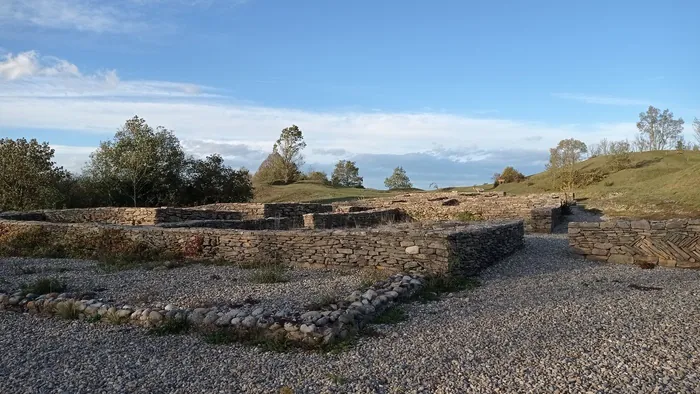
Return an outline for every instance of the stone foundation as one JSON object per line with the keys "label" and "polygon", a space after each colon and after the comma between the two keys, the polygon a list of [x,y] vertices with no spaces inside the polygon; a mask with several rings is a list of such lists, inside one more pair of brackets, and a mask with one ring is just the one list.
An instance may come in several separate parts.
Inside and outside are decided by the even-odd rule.
{"label": "stone foundation", "polygon": [[406,223],[384,228],[331,230],[293,230],[285,231],[271,230],[257,231],[202,228],[172,228],[121,226],[98,224],[34,222],[0,220],[0,243],[21,233],[39,229],[49,232],[53,241],[69,250],[94,251],[105,237],[115,240],[123,239],[144,244],[161,251],[194,259],[209,259],[224,260],[252,265],[274,262],[292,266],[313,267],[369,267],[397,272],[408,271],[431,273],[444,273],[454,271],[471,273],[506,256],[523,244],[523,221],[513,221],[494,223],[420,223],[416,224]]}
{"label": "stone foundation", "polygon": [[651,220],[621,220],[601,222],[570,222],[568,232],[569,242],[572,252],[579,254],[590,260],[614,263],[639,264],[644,263],[670,267],[691,268],[700,268],[700,219],[674,219],[661,221]]}
{"label": "stone foundation", "polygon": [[515,219],[523,219],[526,232],[534,232],[551,233],[556,225],[560,221],[561,211],[561,198],[557,195],[546,195],[508,196],[501,193],[466,193],[452,192],[448,193],[409,193],[391,198],[368,199],[351,203],[346,202],[338,206],[338,210],[349,210],[348,206],[358,206],[376,208],[399,208],[415,221],[458,220],[462,217],[473,217],[486,220]]}
{"label": "stone foundation", "polygon": [[407,219],[406,215],[399,209],[376,209],[374,210],[369,210],[349,212],[341,212],[321,213],[307,214],[303,216],[304,227],[314,229],[324,229],[352,227],[372,227],[372,226],[393,224]]}
{"label": "stone foundation", "polygon": [[308,203],[217,203],[194,207],[194,209],[205,210],[220,210],[242,212],[244,219],[252,219],[276,217],[301,218],[302,214],[332,212],[333,206],[328,204]]}
{"label": "stone foundation", "polygon": [[207,228],[230,229],[253,230],[287,230],[291,228],[290,219],[281,217],[283,218],[250,219],[244,220],[196,220],[177,222],[157,224],[156,227],[169,228]]}

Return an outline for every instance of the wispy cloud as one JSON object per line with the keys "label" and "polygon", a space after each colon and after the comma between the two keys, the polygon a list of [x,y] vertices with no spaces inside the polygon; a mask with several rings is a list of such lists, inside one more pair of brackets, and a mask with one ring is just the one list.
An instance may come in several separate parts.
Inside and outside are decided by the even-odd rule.
{"label": "wispy cloud", "polygon": [[606,96],[588,95],[582,94],[560,93],[553,93],[552,96],[563,99],[573,100],[590,104],[608,105],[617,106],[643,106],[650,105],[652,101],[644,99],[634,99]]}
{"label": "wispy cloud", "polygon": [[[165,81],[119,79],[116,71],[85,72],[66,60],[41,55],[32,51],[6,56],[0,64],[0,129],[48,129],[55,136],[48,141],[57,146],[57,161],[75,166],[87,159],[88,148],[71,148],[69,142],[79,132],[95,146],[100,139],[108,139],[125,120],[137,114],[154,126],[161,125],[174,130],[188,152],[200,156],[219,152],[233,164],[255,169],[270,150],[281,129],[295,123],[301,127],[309,147],[305,152],[308,163],[318,169],[331,169],[336,160],[350,158],[361,163],[368,176],[377,176],[376,187],[381,185],[380,172],[408,163],[415,174],[422,174],[427,183],[440,179],[454,183],[467,183],[474,178],[485,180],[500,167],[519,163],[526,168],[539,168],[547,155],[547,149],[563,138],[574,137],[590,143],[604,138],[621,139],[632,137],[635,132],[634,124],[621,123],[588,125],[552,124],[505,119],[472,117],[439,112],[399,112],[376,110],[347,110],[319,111],[240,104],[208,87]],[[439,172],[450,171],[449,178]]]}

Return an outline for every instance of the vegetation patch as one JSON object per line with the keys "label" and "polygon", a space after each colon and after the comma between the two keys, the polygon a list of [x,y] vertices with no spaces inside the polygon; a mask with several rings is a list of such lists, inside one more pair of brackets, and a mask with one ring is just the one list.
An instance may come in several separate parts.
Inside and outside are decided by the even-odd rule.
{"label": "vegetation patch", "polygon": [[479,281],[476,277],[462,277],[446,275],[436,275],[427,277],[424,284],[410,299],[423,302],[439,300],[443,294],[473,289],[478,287],[481,285]]}
{"label": "vegetation patch", "polygon": [[392,306],[376,316],[371,322],[373,324],[396,324],[407,320],[407,316],[405,311],[402,307],[398,306]]}
{"label": "vegetation patch", "polygon": [[481,213],[474,213],[470,211],[463,211],[455,215],[455,220],[466,222],[473,221],[479,221],[484,220],[484,219]]}
{"label": "vegetation patch", "polygon": [[38,295],[53,293],[58,293],[62,292],[66,289],[66,285],[57,279],[55,278],[43,278],[35,281],[29,284],[25,284],[21,286],[22,291],[27,294],[32,293]]}
{"label": "vegetation patch", "polygon": [[77,303],[74,301],[64,301],[57,304],[55,311],[57,315],[64,319],[69,320],[75,320],[79,318],[80,312]]}
{"label": "vegetation patch", "polygon": [[281,264],[271,264],[257,269],[251,274],[250,279],[253,283],[264,284],[279,283],[288,282],[287,270],[285,266]]}
{"label": "vegetation patch", "polygon": [[167,319],[161,324],[150,329],[149,333],[156,336],[175,335],[185,334],[190,331],[192,327],[190,323],[187,319]]}

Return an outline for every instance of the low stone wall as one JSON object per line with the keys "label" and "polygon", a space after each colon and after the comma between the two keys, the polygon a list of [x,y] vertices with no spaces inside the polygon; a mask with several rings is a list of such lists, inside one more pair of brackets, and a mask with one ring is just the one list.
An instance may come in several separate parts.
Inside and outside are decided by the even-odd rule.
{"label": "low stone wall", "polygon": [[569,223],[568,235],[570,248],[573,252],[585,256],[588,260],[632,264],[649,263],[670,267],[693,268],[700,268],[700,219],[673,219],[664,221],[648,220],[621,220],[601,222],[575,222]]}
{"label": "low stone wall", "polygon": [[267,218],[264,219],[230,220],[195,220],[179,222],[165,223],[157,224],[156,227],[169,228],[208,228],[231,229],[254,230],[287,230],[291,228],[289,218]]}
{"label": "low stone wall", "polygon": [[459,219],[460,215],[477,217],[487,220],[510,219],[523,219],[526,231],[550,233],[560,220],[561,212],[561,198],[557,195],[546,195],[508,196],[501,193],[461,193],[457,192],[443,193],[434,193],[409,193],[391,198],[368,199],[345,204],[350,205],[378,208],[399,208],[414,220],[422,221],[451,220]]}
{"label": "low stone wall", "polygon": [[51,234],[50,239],[68,250],[84,250],[88,252],[98,249],[100,239],[108,238],[116,240],[122,239],[145,244],[162,251],[197,259],[217,259],[254,264],[268,264],[272,262],[307,267],[369,267],[397,272],[406,271],[444,273],[453,270],[470,273],[509,254],[522,244],[523,221],[460,224],[452,223],[431,224],[423,223],[417,226],[406,223],[384,228],[329,230],[248,231],[201,228],[170,228],[121,226],[98,224],[75,224],[0,220],[0,242],[6,242],[15,235],[41,228]]}
{"label": "low stone wall", "polygon": [[70,209],[4,213],[0,215],[0,219],[17,220],[34,220],[58,223],[98,223],[124,225],[145,225],[192,220],[241,220],[243,215],[239,212],[223,211],[212,211],[184,208],[146,208],[102,207],[100,208]]}
{"label": "low stone wall", "polygon": [[194,207],[194,209],[211,210],[220,210],[235,211],[243,213],[245,219],[267,218],[276,217],[301,218],[302,214],[332,212],[333,208],[332,205],[315,203],[218,203]]}
{"label": "low stone wall", "polygon": [[400,209],[380,209],[352,212],[341,212],[319,213],[307,214],[303,216],[304,227],[314,229],[325,229],[351,227],[370,227],[384,224],[392,224],[397,222],[406,220],[406,216]]}
{"label": "low stone wall", "polygon": [[409,298],[424,285],[424,277],[398,274],[383,281],[377,282],[365,291],[356,291],[344,299],[337,300],[316,310],[292,312],[286,311],[265,310],[261,308],[232,308],[227,306],[185,309],[170,304],[157,306],[136,308],[122,303],[108,303],[103,300],[87,297],[81,298],[75,294],[68,293],[39,295],[20,292],[15,294],[0,294],[0,310],[9,310],[21,312],[49,314],[62,314],[66,317],[84,319],[98,317],[117,323],[130,323],[149,327],[158,326],[169,320],[186,320],[195,326],[214,327],[236,330],[255,330],[264,337],[276,337],[308,344],[327,344],[346,337],[356,332],[374,317],[401,300]]}

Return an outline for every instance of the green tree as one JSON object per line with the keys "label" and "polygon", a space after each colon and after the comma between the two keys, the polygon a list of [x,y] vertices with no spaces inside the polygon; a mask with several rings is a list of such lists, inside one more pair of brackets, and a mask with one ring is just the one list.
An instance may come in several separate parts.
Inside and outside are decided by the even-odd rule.
{"label": "green tree", "polygon": [[639,135],[637,139],[637,146],[640,151],[662,150],[673,147],[683,130],[683,126],[684,122],[682,118],[674,119],[673,113],[667,109],[662,112],[657,108],[650,105],[647,111],[639,114],[639,122],[637,122],[637,127],[639,131]]}
{"label": "green tree", "polygon": [[279,166],[282,176],[281,180],[287,184],[299,180],[301,174],[300,169],[303,164],[303,157],[301,152],[306,146],[303,137],[302,131],[295,124],[282,130],[280,137],[273,146],[273,153],[276,154],[273,158],[274,166]]}
{"label": "green tree", "polygon": [[352,187],[362,187],[363,179],[359,174],[359,170],[354,161],[344,160],[340,160],[336,165],[331,178],[331,182],[333,186]]}
{"label": "green tree", "polygon": [[138,206],[171,205],[177,202],[177,195],[181,187],[185,165],[185,156],[179,141],[172,132],[162,127],[154,129],[148,125],[144,119],[136,117],[127,120],[124,126],[116,132],[113,140],[100,142],[100,146],[91,156],[85,172],[107,197],[111,204],[123,206],[128,205]]}
{"label": "green tree", "polygon": [[305,179],[326,185],[330,183],[327,173],[322,171],[310,171],[305,175]]}
{"label": "green tree", "polygon": [[249,202],[253,197],[253,189],[250,175],[247,169],[243,168],[236,170],[224,164],[224,160],[219,154],[213,154],[202,160],[190,158],[187,162],[183,192],[179,195],[180,205],[201,205],[217,203]]}
{"label": "green tree", "polygon": [[581,141],[571,138],[560,141],[556,148],[550,149],[550,159],[546,169],[552,172],[553,180],[553,186],[560,188],[563,191],[572,192],[576,185],[577,175],[576,164],[582,160],[587,151],[587,146]]}
{"label": "green tree", "polygon": [[407,175],[405,170],[400,166],[395,168],[391,176],[385,179],[384,184],[389,190],[396,189],[408,189],[413,187],[412,183]]}
{"label": "green tree", "polygon": [[525,179],[524,175],[511,166],[507,166],[502,172],[499,177],[506,183],[513,183],[520,182]]}
{"label": "green tree", "polygon": [[39,144],[35,138],[29,141],[23,138],[15,140],[2,138],[0,142],[0,210],[24,210],[48,208],[54,208],[62,202],[63,197],[60,191],[60,184],[70,175],[61,167],[57,166],[53,160],[54,151],[46,142]]}
{"label": "green tree", "polygon": [[278,183],[286,183],[284,180],[284,170],[281,164],[282,160],[280,154],[272,152],[261,164],[252,179],[257,183],[266,183],[271,184]]}

